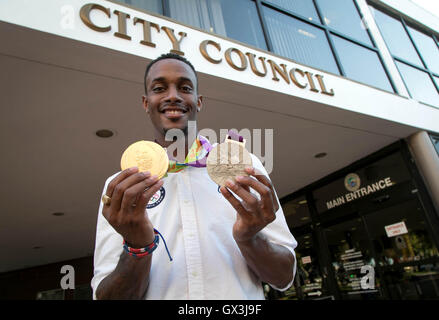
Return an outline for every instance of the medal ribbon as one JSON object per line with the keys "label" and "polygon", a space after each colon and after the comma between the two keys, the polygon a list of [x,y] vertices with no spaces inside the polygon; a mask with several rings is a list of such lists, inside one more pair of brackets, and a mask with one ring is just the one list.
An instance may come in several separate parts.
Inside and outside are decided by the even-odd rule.
{"label": "medal ribbon", "polygon": [[202,136],[198,136],[195,140],[188,152],[187,156],[184,162],[180,163],[176,161],[170,159],[169,164],[168,173],[174,173],[179,172],[183,170],[188,166],[201,168],[202,167],[206,167],[206,162],[208,153],[212,150],[212,146],[207,139]]}

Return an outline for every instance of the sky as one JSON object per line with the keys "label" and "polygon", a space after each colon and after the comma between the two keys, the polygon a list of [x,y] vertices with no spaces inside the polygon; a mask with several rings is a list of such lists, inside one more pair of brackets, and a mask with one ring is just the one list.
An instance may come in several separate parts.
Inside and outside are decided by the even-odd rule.
{"label": "sky", "polygon": [[439,18],[439,0],[409,0],[412,2],[425,9]]}

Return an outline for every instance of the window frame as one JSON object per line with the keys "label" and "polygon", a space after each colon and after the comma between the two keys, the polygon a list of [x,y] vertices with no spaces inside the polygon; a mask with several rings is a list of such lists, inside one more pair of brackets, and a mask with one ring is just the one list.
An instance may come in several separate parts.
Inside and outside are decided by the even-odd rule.
{"label": "window frame", "polygon": [[[299,14],[281,7],[265,0],[246,0],[255,3],[255,4],[264,39],[266,44],[267,51],[274,53],[272,41],[270,37],[266,20],[263,11],[263,7],[269,8],[317,28],[324,31],[330,50],[333,55],[339,74],[335,74],[344,78],[389,92],[387,90],[362,82],[349,78],[343,68],[341,60],[337,52],[332,36],[337,36],[376,53],[379,61],[383,68],[386,76],[394,93],[399,94],[397,88],[385,63],[382,55],[376,44],[376,42],[371,32],[368,27],[365,30],[370,40],[372,45],[365,43],[339,31],[330,27],[323,23],[323,14],[321,9],[318,4],[317,0],[311,0],[316,10],[317,15],[320,20],[319,22],[311,21],[305,17]],[[163,15],[172,19],[170,12],[169,0],[161,0],[163,11]],[[356,0],[351,0],[354,4],[354,6],[358,13],[361,22],[364,18],[362,13]],[[212,16],[211,6],[207,5],[208,12],[210,19]],[[125,0],[118,0],[123,3]],[[324,71],[330,73],[330,71]]]}
{"label": "window frame", "polygon": [[[257,6],[258,11],[261,18],[261,23],[264,35],[266,36],[267,47],[270,52],[274,52],[271,40],[268,34],[268,30],[264,15],[262,13],[262,7],[264,6],[304,22],[324,31],[331,51],[333,55],[340,74],[347,79],[352,79],[347,76],[343,68],[341,61],[334,44],[332,40],[332,35],[337,36],[376,53],[380,62],[383,67],[385,74],[388,79],[393,92],[398,94],[398,91],[387,67],[384,62],[383,56],[377,47],[376,42],[368,27],[365,30],[370,38],[372,45],[362,42],[336,30],[324,24],[308,20],[306,17],[283,8],[270,2],[263,0],[249,0],[251,1],[255,1]],[[309,0],[312,1],[316,9],[317,14],[320,20],[323,21],[323,14],[316,0]],[[364,18],[356,1],[352,0],[361,20]],[[358,82],[360,81],[354,80],[352,80]]]}
{"label": "window frame", "polygon": [[[367,1],[368,5],[377,10],[390,17],[395,19],[401,23],[411,43],[423,66],[423,68],[405,59],[395,56],[389,49],[389,53],[393,59],[395,64],[398,62],[405,64],[420,71],[427,73],[434,86],[439,96],[439,84],[435,81],[434,77],[439,78],[439,73],[434,72],[429,69],[421,53],[408,28],[409,27],[414,29],[419,32],[432,38],[437,47],[439,52],[439,44],[438,37],[433,31],[422,28],[414,23],[409,21],[402,16],[389,11],[373,2]],[[397,68],[411,98],[413,98],[413,94],[411,93],[401,72],[398,67]],[[382,34],[379,24],[377,22],[377,26],[381,34]],[[420,102],[428,104],[428,103],[420,101]]]}

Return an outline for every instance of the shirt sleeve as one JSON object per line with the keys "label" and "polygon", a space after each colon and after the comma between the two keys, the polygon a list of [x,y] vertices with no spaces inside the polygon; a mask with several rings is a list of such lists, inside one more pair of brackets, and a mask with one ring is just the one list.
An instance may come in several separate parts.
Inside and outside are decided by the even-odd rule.
{"label": "shirt sleeve", "polygon": [[[276,219],[262,230],[261,231],[267,238],[271,242],[283,246],[289,250],[292,254],[294,258],[294,264],[292,270],[293,275],[292,279],[288,285],[283,288],[279,288],[269,283],[270,286],[275,289],[281,291],[285,291],[290,288],[293,283],[296,272],[296,263],[297,265],[295,250],[297,246],[297,241],[291,233],[287,224],[283,210],[280,205],[276,215]],[[271,181],[267,172],[259,159],[255,155],[251,154],[252,157],[253,167],[262,172]],[[276,200],[280,203],[276,192],[274,189]]]}
{"label": "shirt sleeve", "polygon": [[[93,290],[93,299],[96,300],[96,291],[101,281],[111,273],[114,271],[118,263],[123,250],[123,239],[121,235],[117,233],[102,214],[103,204],[101,200],[98,212],[94,258],[94,271],[91,286]],[[117,173],[106,180],[100,199],[106,190],[109,183],[118,173]]]}

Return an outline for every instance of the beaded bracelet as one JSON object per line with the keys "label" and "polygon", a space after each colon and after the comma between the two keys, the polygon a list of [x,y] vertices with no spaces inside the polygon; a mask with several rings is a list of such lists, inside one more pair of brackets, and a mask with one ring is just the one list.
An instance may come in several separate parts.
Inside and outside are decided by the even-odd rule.
{"label": "beaded bracelet", "polygon": [[154,229],[154,231],[155,237],[153,242],[147,246],[143,248],[132,248],[128,246],[127,242],[123,239],[123,247],[126,252],[130,255],[136,257],[141,257],[149,255],[156,249],[159,243],[159,235],[163,240],[165,247],[171,262],[173,260],[170,254],[167,246],[165,240],[158,230]]}

